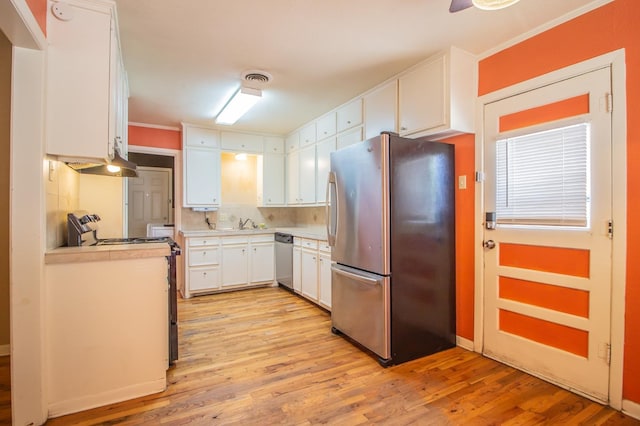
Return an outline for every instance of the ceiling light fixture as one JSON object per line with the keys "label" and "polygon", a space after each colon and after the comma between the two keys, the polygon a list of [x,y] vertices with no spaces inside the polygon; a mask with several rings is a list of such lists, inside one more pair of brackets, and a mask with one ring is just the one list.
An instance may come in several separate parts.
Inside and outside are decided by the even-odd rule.
{"label": "ceiling light fixture", "polygon": [[233,124],[252,107],[255,105],[262,95],[261,90],[242,86],[238,91],[237,91],[217,116],[215,122],[218,124],[229,125]]}
{"label": "ceiling light fixture", "polygon": [[472,0],[474,7],[485,10],[495,10],[505,8],[510,6],[518,2],[520,0]]}

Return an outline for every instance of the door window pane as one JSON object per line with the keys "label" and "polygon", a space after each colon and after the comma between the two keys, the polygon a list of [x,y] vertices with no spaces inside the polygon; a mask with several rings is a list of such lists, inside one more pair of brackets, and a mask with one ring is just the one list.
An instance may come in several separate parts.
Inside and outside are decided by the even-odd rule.
{"label": "door window pane", "polygon": [[589,169],[590,171],[589,144],[590,125],[586,123],[574,125],[498,140],[496,148],[496,217],[498,223],[507,224],[567,226],[588,227],[590,194]]}

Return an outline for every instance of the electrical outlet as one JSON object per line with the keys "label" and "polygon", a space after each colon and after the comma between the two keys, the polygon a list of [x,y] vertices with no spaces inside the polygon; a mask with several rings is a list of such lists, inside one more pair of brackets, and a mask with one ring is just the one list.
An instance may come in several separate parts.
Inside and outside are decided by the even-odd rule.
{"label": "electrical outlet", "polygon": [[229,220],[228,215],[227,213],[219,213],[218,221],[225,222]]}
{"label": "electrical outlet", "polygon": [[467,179],[466,175],[460,175],[458,178],[458,189],[466,189],[467,187]]}

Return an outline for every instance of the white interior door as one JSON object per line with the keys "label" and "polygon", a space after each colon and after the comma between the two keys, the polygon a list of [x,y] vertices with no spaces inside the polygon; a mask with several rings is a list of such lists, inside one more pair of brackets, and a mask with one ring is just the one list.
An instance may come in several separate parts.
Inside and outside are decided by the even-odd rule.
{"label": "white interior door", "polygon": [[171,222],[171,200],[170,196],[171,192],[171,170],[162,168],[138,167],[138,177],[133,178],[129,178],[128,187],[128,215],[129,237],[139,237],[146,236],[148,223],[166,224]]}
{"label": "white interior door", "polygon": [[485,211],[497,213],[495,229],[484,228],[484,354],[604,402],[608,401],[610,342],[611,258],[612,236],[609,232],[611,213],[611,73],[608,67],[567,80],[485,105],[484,116]]}

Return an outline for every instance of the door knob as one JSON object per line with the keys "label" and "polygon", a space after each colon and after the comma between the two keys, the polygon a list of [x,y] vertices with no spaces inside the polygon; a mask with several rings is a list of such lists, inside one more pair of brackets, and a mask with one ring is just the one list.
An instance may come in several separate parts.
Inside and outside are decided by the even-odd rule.
{"label": "door knob", "polygon": [[494,249],[496,245],[494,241],[492,240],[488,240],[483,242],[483,247],[489,249]]}

